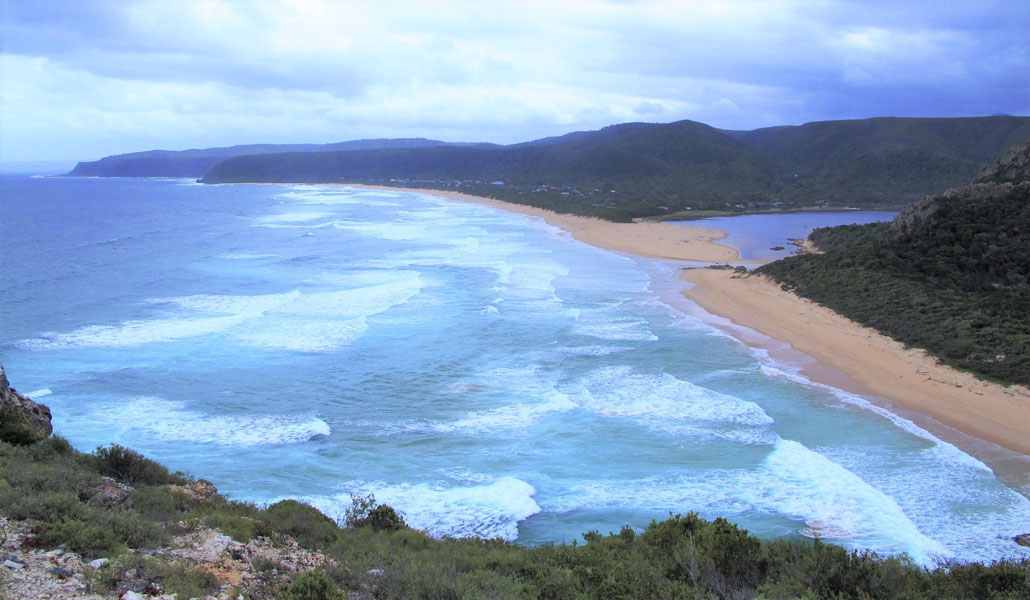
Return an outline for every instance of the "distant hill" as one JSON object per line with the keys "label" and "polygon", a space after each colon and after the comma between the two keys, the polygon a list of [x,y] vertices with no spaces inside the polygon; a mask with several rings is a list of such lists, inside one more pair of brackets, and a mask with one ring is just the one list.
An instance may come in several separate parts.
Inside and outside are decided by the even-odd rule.
{"label": "distant hill", "polygon": [[97,161],[79,162],[69,175],[77,176],[124,177],[185,177],[200,178],[213,166],[224,159],[236,156],[291,152],[321,152],[440,146],[447,142],[417,138],[379,139],[349,141],[327,144],[261,144],[186,150],[181,151],[154,150],[106,157]]}
{"label": "distant hill", "polygon": [[821,122],[743,131],[720,130],[690,120],[664,124],[628,123],[505,146],[489,144],[455,144],[423,139],[362,140],[322,145],[256,145],[175,152],[153,151],[121,155],[79,164],[69,175],[202,177],[206,183],[257,182],[323,183],[347,182],[458,190],[558,211],[621,221],[639,217],[674,218],[733,213],[830,208],[896,209],[971,180],[982,164],[996,159],[1012,144],[1030,139],[1030,117],[996,116],[965,118],[884,118]]}
{"label": "distant hill", "polygon": [[725,132],[766,156],[776,159],[793,181],[778,192],[782,200],[793,203],[818,197],[836,205],[863,205],[876,204],[896,207],[913,202],[928,194],[967,184],[984,164],[998,159],[1005,150],[1022,141],[1030,140],[1030,119],[1023,117],[1000,116],[968,118],[878,118],[862,120],[816,122],[794,127],[780,127]]}
{"label": "distant hill", "polygon": [[1001,116],[945,119],[893,118],[825,122],[745,131],[722,131],[691,121],[662,124],[629,123],[506,146],[453,148],[442,146],[353,152],[283,153],[231,158],[212,167],[202,180],[206,182],[355,182],[459,190],[564,212],[621,220],[639,217],[688,217],[707,210],[724,213],[835,207],[898,208],[972,179],[981,165],[1000,156],[1013,143],[1030,139],[1030,118]]}
{"label": "distant hill", "polygon": [[765,265],[759,269],[795,292],[907,344],[926,349],[946,363],[999,382],[1030,385],[1030,215],[1030,142],[1016,145],[1001,160],[985,168],[971,185],[928,197],[902,211],[893,222],[819,229],[809,237],[825,253],[800,255]]}
{"label": "distant hill", "polygon": [[765,192],[777,183],[777,165],[746,145],[706,125],[690,121],[667,124],[625,124],[528,143],[502,147],[440,147],[341,152],[271,154],[230,158],[212,167],[202,180],[208,183],[252,182],[353,182],[384,183],[462,190],[561,211],[623,219],[643,215],[667,214],[689,205],[701,203],[722,207],[725,201],[745,202],[765,197]]}

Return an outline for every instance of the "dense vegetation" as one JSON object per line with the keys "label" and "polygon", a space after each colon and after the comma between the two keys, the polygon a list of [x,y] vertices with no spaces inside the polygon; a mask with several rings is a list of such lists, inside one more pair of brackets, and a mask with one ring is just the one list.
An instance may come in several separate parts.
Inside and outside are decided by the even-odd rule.
{"label": "dense vegetation", "polygon": [[[57,436],[27,446],[0,441],[0,510],[7,518],[30,521],[34,534],[27,542],[46,549],[62,545],[88,558],[112,558],[93,577],[98,590],[110,590],[126,571],[153,582],[166,592],[189,598],[217,592],[219,583],[209,571],[174,561],[161,552],[148,552],[164,545],[170,536],[207,524],[243,542],[260,535],[287,544],[290,537],[304,547],[320,551],[337,560],[338,566],[309,572],[288,583],[261,576],[235,592],[253,598],[310,599],[344,598],[347,591],[365,598],[525,598],[530,599],[641,598],[950,598],[1013,599],[1030,597],[1030,561],[981,564],[948,564],[931,571],[913,565],[904,557],[886,558],[805,539],[760,540],[721,518],[709,522],[691,514],[673,516],[638,532],[627,527],[614,534],[587,533],[582,544],[529,548],[499,540],[467,539],[435,539],[407,527],[399,514],[369,498],[358,498],[341,526],[308,505],[289,500],[262,508],[217,497],[199,498],[183,492],[185,478],[130,450],[113,445],[90,454],[79,453]],[[129,501],[102,501],[97,495],[105,474],[118,477],[121,484],[131,484]],[[276,564],[253,564],[259,573],[276,573]]]}
{"label": "dense vegetation", "polygon": [[203,178],[207,182],[356,182],[456,190],[564,212],[622,221],[638,217],[686,218],[707,210],[725,213],[845,206],[872,208],[901,207],[925,195],[968,182],[983,163],[996,158],[1012,144],[1030,138],[1030,117],[984,117],[948,119],[881,118],[856,121],[835,121],[741,132],[717,130],[688,120],[667,124],[631,123],[509,146],[437,147],[319,153],[299,152],[232,157],[212,167]]}
{"label": "dense vegetation", "polygon": [[259,144],[178,151],[155,150],[111,156],[95,161],[79,162],[69,175],[76,176],[126,177],[201,177],[214,165],[227,158],[235,156],[290,152],[320,152],[350,150],[363,150],[387,148],[424,147],[445,145],[445,142],[417,138],[413,139],[392,139],[358,140],[328,144]]}
{"label": "dense vegetation", "polygon": [[825,254],[807,254],[781,260],[758,269],[790,289],[909,345],[924,348],[950,365],[999,382],[1030,385],[1030,177],[1026,166],[1030,161],[1030,145],[1022,145],[982,175],[975,185],[926,199],[899,215],[894,223],[837,227],[815,230],[810,238]]}

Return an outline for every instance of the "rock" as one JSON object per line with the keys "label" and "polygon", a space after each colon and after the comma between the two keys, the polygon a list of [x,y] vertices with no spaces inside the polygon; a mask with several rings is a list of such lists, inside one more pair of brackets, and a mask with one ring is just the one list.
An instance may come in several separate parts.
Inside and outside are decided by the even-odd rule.
{"label": "rock", "polygon": [[99,505],[106,505],[111,506],[121,504],[131,507],[131,494],[136,490],[132,487],[121,483],[110,477],[104,477],[99,485],[94,488],[93,493],[87,503],[94,506]]}
{"label": "rock", "polygon": [[143,595],[134,591],[129,590],[120,596],[121,600],[145,600]]}
{"label": "rock", "polygon": [[24,563],[8,559],[3,562],[3,566],[7,568],[16,570],[21,569],[25,567]]}
{"label": "rock", "polygon": [[204,479],[199,479],[185,485],[169,485],[168,487],[173,490],[184,494],[191,500],[195,502],[204,503],[212,501],[219,497],[217,490],[211,482]]}
{"label": "rock", "polygon": [[46,570],[50,573],[61,579],[65,579],[73,577],[74,573],[67,569],[59,567],[53,567]]}
{"label": "rock", "polygon": [[1018,183],[1030,179],[1030,142],[1024,142],[1013,147],[998,161],[983,168],[974,183]]}
{"label": "rock", "polygon": [[0,365],[0,438],[12,443],[29,444],[45,439],[51,435],[52,430],[50,409],[44,405],[36,403],[18,393],[10,386],[2,365]]}
{"label": "rock", "polygon": [[98,558],[88,563],[88,566],[95,570],[99,569],[110,560],[106,558]]}
{"label": "rock", "polygon": [[1014,537],[1013,541],[1022,546],[1030,547],[1030,533],[1026,533]]}

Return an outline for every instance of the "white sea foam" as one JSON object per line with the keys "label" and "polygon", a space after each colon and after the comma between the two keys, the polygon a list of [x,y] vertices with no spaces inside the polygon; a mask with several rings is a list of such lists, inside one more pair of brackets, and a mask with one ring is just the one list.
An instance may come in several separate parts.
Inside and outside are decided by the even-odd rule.
{"label": "white sea foam", "polygon": [[48,388],[45,388],[37,390],[24,394],[31,399],[36,399],[47,396],[52,394],[52,390]]}
{"label": "white sea foam", "polygon": [[229,253],[224,253],[217,256],[220,258],[232,260],[252,260],[268,258],[274,258],[279,256],[278,254],[266,253],[256,253],[234,252]]}
{"label": "white sea foam", "polygon": [[567,411],[575,409],[579,406],[565,395],[558,392],[553,392],[544,401],[532,403],[519,403],[486,410],[474,411],[455,421],[433,424],[429,429],[442,433],[463,433],[480,434],[505,429],[526,428],[538,422],[548,414]]}
{"label": "white sea foam", "polygon": [[931,564],[934,558],[947,558],[953,554],[943,545],[920,532],[894,499],[874,488],[849,470],[795,441],[780,440],[765,461],[764,468],[772,481],[765,484],[765,494],[755,499],[759,505],[808,522],[811,535],[858,540],[863,546],[887,553],[907,552],[921,564]]}
{"label": "white sea foam", "polygon": [[332,225],[338,229],[346,230],[376,238],[392,240],[417,240],[424,237],[426,230],[426,223],[418,223],[381,222],[373,223],[345,222],[336,222]]}
{"label": "white sea foam", "polygon": [[342,514],[351,503],[351,493],[362,495],[373,493],[377,501],[390,506],[402,513],[407,523],[414,528],[425,530],[432,536],[502,538],[513,542],[518,536],[517,523],[537,513],[541,510],[533,498],[536,491],[531,485],[514,477],[507,476],[497,478],[486,484],[454,487],[438,484],[395,484],[355,481],[343,485],[349,492],[330,497],[317,497],[305,499],[328,515]]}
{"label": "white sea foam", "polygon": [[256,222],[264,224],[278,224],[285,223],[289,224],[298,223],[305,223],[322,219],[335,217],[335,214],[328,212],[289,212],[257,217]]}
{"label": "white sea foam", "polygon": [[621,301],[598,307],[582,308],[578,311],[573,333],[613,341],[656,341],[660,338],[653,333],[648,322],[644,317],[621,308],[625,304]]}
{"label": "white sea foam", "polygon": [[630,351],[635,348],[628,346],[609,346],[594,345],[590,346],[566,347],[557,348],[553,353],[559,356],[593,356],[597,357],[610,355]]}
{"label": "white sea foam", "polygon": [[718,422],[754,426],[768,425],[774,422],[758,405],[678,379],[666,373],[653,374],[637,373],[630,366],[611,366],[592,371],[580,381],[578,393],[570,391],[570,395],[585,408],[598,415],[644,419],[658,425],[677,421],[694,422]]}
{"label": "white sea foam", "polygon": [[329,436],[332,430],[324,420],[312,415],[213,415],[186,408],[185,403],[150,397],[138,397],[112,405],[105,405],[94,412],[91,418],[109,423],[116,428],[129,424],[134,432],[141,432],[148,436],[165,441],[206,443],[224,446],[275,446],[302,443],[319,436]]}
{"label": "white sea foam", "polygon": [[226,330],[246,320],[247,316],[225,316],[227,317],[161,319],[146,321],[126,321],[116,325],[95,325],[85,326],[68,333],[50,332],[42,332],[41,337],[21,340],[17,345],[28,350],[56,350],[70,348],[93,347],[134,347],[146,344],[166,342],[216,333]]}
{"label": "white sea foam", "polygon": [[406,302],[418,294],[427,283],[417,272],[401,271],[391,274],[392,279],[380,279],[381,283],[337,291],[305,294],[298,290],[284,293],[248,296],[202,295],[149,299],[150,304],[184,308],[189,312],[176,318],[128,321],[115,325],[93,325],[80,328],[69,333],[47,332],[36,338],[22,340],[18,345],[29,350],[51,350],[76,347],[130,347],[222,333],[238,343],[264,348],[312,352],[332,351],[354,340],[367,330],[367,318]]}
{"label": "white sea foam", "polygon": [[933,443],[944,458],[952,462],[991,473],[990,466],[962,451],[952,444],[942,440],[913,422],[886,409],[878,406],[859,396],[831,386],[812,381],[799,373],[797,367],[780,363],[766,354],[756,354],[762,362],[761,370],[771,376],[784,378],[806,386],[827,391],[842,402],[876,414],[890,422],[903,431]]}

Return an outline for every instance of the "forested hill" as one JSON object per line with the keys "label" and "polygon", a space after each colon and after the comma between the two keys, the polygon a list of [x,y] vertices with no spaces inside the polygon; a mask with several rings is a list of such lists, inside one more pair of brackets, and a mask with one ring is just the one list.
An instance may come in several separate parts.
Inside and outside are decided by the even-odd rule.
{"label": "forested hill", "polygon": [[204,182],[356,182],[460,190],[560,211],[618,220],[644,216],[691,215],[702,209],[729,212],[836,207],[897,208],[971,180],[981,165],[1000,156],[1013,143],[1030,139],[1030,117],[978,117],[974,118],[881,118],[853,121],[833,121],[747,131],[722,131],[690,120],[666,124],[630,123],[508,146],[476,147],[434,147],[311,154],[297,152],[234,157],[213,166],[203,178]]}
{"label": "forested hill", "polygon": [[69,175],[77,176],[124,177],[185,177],[200,178],[214,165],[227,158],[235,156],[290,152],[324,152],[350,150],[365,150],[385,148],[444,146],[447,142],[417,138],[411,139],[390,139],[357,140],[328,144],[260,144],[177,151],[155,150],[111,156],[95,161],[79,162]]}
{"label": "forested hill", "polygon": [[924,199],[905,210],[891,223],[817,229],[810,238],[825,254],[806,254],[771,263],[759,269],[795,292],[907,344],[926,349],[948,364],[1000,382],[1030,385],[1030,142],[1014,147],[1003,159],[983,170],[973,184]]}

